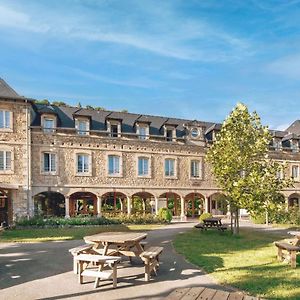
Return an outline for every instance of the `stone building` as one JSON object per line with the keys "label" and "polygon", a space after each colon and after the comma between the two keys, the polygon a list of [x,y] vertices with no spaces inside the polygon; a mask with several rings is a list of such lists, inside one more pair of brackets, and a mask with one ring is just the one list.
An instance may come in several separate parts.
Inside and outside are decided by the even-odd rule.
{"label": "stone building", "polygon": [[[187,216],[194,216],[206,211],[216,214],[225,214],[227,209],[222,192],[214,182],[208,165],[204,159],[206,151],[220,128],[220,124],[164,117],[62,106],[36,104],[31,100],[19,95],[0,78],[0,222],[5,221],[9,223],[21,216],[31,216],[38,214],[63,216],[88,215],[101,215],[105,212],[121,212],[130,214],[137,211],[156,213],[160,207],[169,207],[174,215],[183,219]],[[285,132],[273,131],[273,143],[270,148],[271,155],[281,161],[287,161],[289,165],[287,176],[293,176],[296,181],[300,178],[299,125]],[[289,204],[294,205],[300,201],[300,186],[297,182],[293,188],[282,192]]]}

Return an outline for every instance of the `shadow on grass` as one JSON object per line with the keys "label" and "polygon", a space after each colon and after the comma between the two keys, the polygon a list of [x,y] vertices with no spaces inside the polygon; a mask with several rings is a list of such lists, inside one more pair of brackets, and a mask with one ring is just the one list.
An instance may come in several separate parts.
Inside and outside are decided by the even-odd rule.
{"label": "shadow on grass", "polygon": [[[300,257],[298,256],[297,260],[298,264],[297,269],[292,269],[289,265],[282,263],[278,263],[276,259],[277,248],[273,244],[273,242],[280,239],[292,237],[279,233],[262,232],[246,228],[242,230],[240,236],[232,236],[230,232],[221,233],[216,231],[207,231],[202,232],[198,229],[194,229],[181,235],[178,235],[174,243],[176,250],[187,258],[191,262],[199,266],[209,273],[213,273],[222,283],[228,284],[247,291],[252,294],[264,295],[270,297],[274,296],[274,299],[281,299],[278,295],[282,293],[286,295],[283,299],[300,299],[300,287],[297,291],[298,286],[297,282],[300,275]],[[285,290],[291,290],[286,293]]]}

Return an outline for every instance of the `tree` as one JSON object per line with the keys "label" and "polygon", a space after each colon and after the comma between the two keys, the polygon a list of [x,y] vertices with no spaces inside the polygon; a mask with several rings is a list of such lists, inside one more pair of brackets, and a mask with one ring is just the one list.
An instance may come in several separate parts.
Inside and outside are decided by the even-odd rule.
{"label": "tree", "polygon": [[279,178],[278,173],[284,171],[284,166],[268,157],[268,150],[271,139],[270,133],[267,127],[262,125],[259,117],[256,112],[250,114],[247,108],[244,104],[238,103],[227,119],[223,123],[221,130],[213,144],[208,151],[206,158],[212,167],[212,172],[217,183],[224,191],[230,204],[231,212],[231,218],[234,222],[233,233],[239,233],[239,208],[246,208],[252,215],[263,210],[268,211],[278,200],[280,191],[287,186],[291,185],[291,181],[284,178]]}
{"label": "tree", "polygon": [[49,105],[50,105],[50,104],[49,100],[45,99],[41,100],[34,100],[34,103],[38,104]]}
{"label": "tree", "polygon": [[86,109],[94,110],[94,107],[90,105],[86,105]]}
{"label": "tree", "polygon": [[61,101],[54,101],[50,104],[57,106],[68,106],[65,102]]}
{"label": "tree", "polygon": [[95,107],[94,109],[98,111],[105,111],[105,108],[103,107]]}

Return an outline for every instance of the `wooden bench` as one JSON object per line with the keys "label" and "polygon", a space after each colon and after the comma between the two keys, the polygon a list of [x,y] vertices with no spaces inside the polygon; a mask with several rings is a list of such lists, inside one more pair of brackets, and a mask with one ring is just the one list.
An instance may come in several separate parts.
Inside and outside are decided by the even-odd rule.
{"label": "wooden bench", "polygon": [[79,255],[85,253],[85,254],[93,252],[92,251],[93,245],[91,244],[86,244],[70,249],[69,248],[69,252],[73,255],[73,268],[74,274],[77,274],[78,272],[78,263],[76,259],[74,258]]}
{"label": "wooden bench", "polygon": [[151,272],[154,271],[157,276],[157,270],[159,266],[159,256],[163,250],[163,247],[150,247],[145,251],[140,254],[141,259],[144,261],[145,265],[145,281],[149,281],[150,279]]}
{"label": "wooden bench", "polygon": [[[285,259],[290,262],[292,268],[296,268],[296,260],[297,252],[300,252],[300,246],[296,246],[292,244],[284,242],[275,242],[275,246],[278,248],[278,252],[277,257],[279,261],[283,261]],[[283,252],[283,250],[285,250],[288,252],[289,256],[285,256]]]}
{"label": "wooden bench", "polygon": [[[79,255],[74,257],[74,258],[78,264],[79,269],[78,270],[78,279],[80,284],[84,283],[83,282],[83,277],[86,276],[91,277],[95,277],[95,283],[94,287],[97,288],[100,279],[106,280],[111,279],[113,280],[113,288],[116,288],[117,284],[117,266],[121,259],[120,257],[112,256],[107,256],[91,254],[79,254]],[[87,265],[91,263],[98,265],[98,270],[87,269]],[[103,270],[104,266],[108,266],[112,271],[108,270]]]}
{"label": "wooden bench", "polygon": [[213,226],[208,227],[210,226],[205,226],[205,224],[201,223],[198,224],[193,227],[203,230],[212,229],[216,229],[222,231],[222,232],[226,230],[227,230],[227,226],[222,224],[223,225],[212,227]]}

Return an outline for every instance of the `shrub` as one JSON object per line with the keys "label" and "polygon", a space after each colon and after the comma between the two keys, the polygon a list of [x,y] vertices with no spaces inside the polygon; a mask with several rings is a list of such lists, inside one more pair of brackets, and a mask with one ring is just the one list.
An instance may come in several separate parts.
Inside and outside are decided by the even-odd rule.
{"label": "shrub", "polygon": [[170,210],[166,208],[160,208],[158,212],[158,218],[162,221],[170,223],[172,220],[172,214]]}
{"label": "shrub", "polygon": [[[258,224],[265,224],[266,222],[266,217],[264,213],[259,213],[261,214],[256,214],[251,216],[251,219],[253,223]],[[270,220],[269,220],[270,222],[272,221]]]}
{"label": "shrub", "polygon": [[204,213],[200,215],[199,219],[202,224],[204,220],[208,218],[211,218],[212,216],[212,214],[210,213]]}

